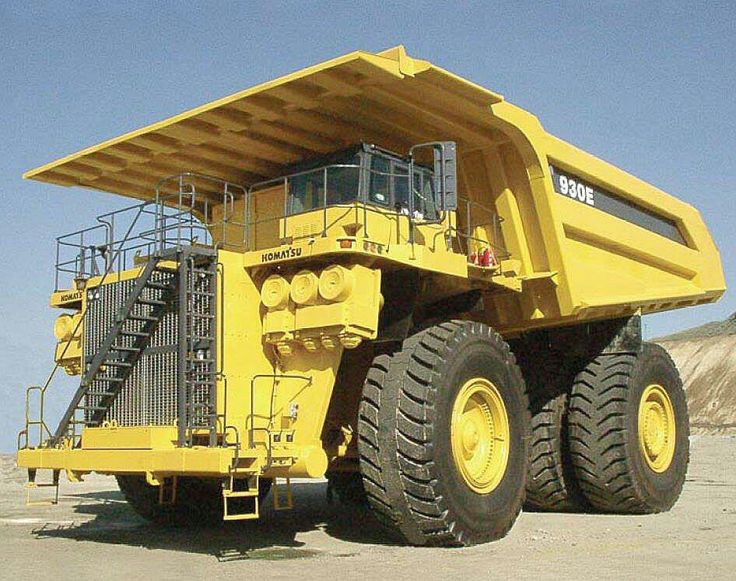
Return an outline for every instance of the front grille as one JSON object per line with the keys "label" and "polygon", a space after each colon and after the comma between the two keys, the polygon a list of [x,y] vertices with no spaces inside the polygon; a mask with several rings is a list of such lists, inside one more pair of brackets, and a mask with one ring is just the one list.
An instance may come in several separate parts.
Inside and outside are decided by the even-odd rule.
{"label": "front grille", "polygon": [[[157,326],[148,345],[123,385],[114,402],[106,412],[104,420],[114,421],[123,426],[162,425],[173,425],[177,416],[177,396],[178,329],[179,315],[175,302]],[[133,279],[107,284],[90,291],[94,299],[89,302],[84,331],[84,361],[91,361],[98,350],[135,283]],[[103,378],[113,374],[112,370],[100,371],[88,393],[86,405],[93,406],[101,401],[100,393],[109,388]],[[136,305],[133,314],[148,315],[152,308],[147,305]],[[151,280],[164,282],[174,274],[154,273]],[[122,337],[117,340],[121,345],[132,346],[133,337]],[[159,298],[147,289],[143,293],[151,293],[150,298]],[[87,411],[85,419],[89,420],[93,412]]]}

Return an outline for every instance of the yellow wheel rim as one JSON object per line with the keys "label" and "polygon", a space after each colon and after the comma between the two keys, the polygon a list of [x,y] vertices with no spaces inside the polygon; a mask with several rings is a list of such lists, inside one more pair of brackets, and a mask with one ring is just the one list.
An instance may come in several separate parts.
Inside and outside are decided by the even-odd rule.
{"label": "yellow wheel rim", "polygon": [[508,461],[510,436],[508,417],[504,403],[496,387],[489,381],[483,378],[474,378],[464,384],[456,397],[451,416],[451,441],[453,458],[459,473],[470,488],[480,494],[488,494],[497,487],[504,475]]}
{"label": "yellow wheel rim", "polygon": [[640,400],[638,416],[638,425],[639,447],[646,462],[651,469],[658,473],[665,472],[669,467],[674,456],[676,439],[675,414],[670,398],[663,387],[653,383],[645,389]]}

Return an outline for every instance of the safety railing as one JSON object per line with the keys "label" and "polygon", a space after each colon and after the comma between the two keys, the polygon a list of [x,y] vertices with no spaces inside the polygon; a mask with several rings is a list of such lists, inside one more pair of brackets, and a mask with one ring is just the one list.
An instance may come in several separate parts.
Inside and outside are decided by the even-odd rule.
{"label": "safety railing", "polygon": [[[368,235],[368,216],[374,212],[406,217],[410,224],[435,223],[428,214],[436,211],[433,189],[424,190],[424,176],[419,189],[413,188],[415,215],[409,215],[409,183],[417,184],[415,176],[411,181],[407,172],[386,172],[370,169],[354,164],[337,164],[296,173],[265,181],[246,187],[214,177],[193,173],[185,173],[165,178],[156,187],[154,199],[101,215],[94,226],[58,237],[56,253],[55,289],[83,288],[85,280],[98,276],[102,285],[108,276],[136,266],[155,253],[186,245],[223,246],[232,245],[245,250],[256,250],[253,235],[254,229],[268,222],[278,222],[281,229],[279,244],[285,240],[288,220],[301,213],[322,210],[321,235],[328,235],[328,208],[341,207],[355,214],[356,222],[362,222],[364,235]],[[455,224],[440,225],[451,231],[470,262],[483,266],[494,266],[509,255],[502,243],[500,228],[502,220],[492,208],[459,196]],[[58,362],[42,385],[29,388],[26,403],[26,423],[18,438],[18,446],[28,447],[31,428],[38,428],[39,446],[49,432],[44,419],[43,404],[46,392],[60,366]],[[308,206],[296,206],[290,187],[295,181],[321,174],[321,182]],[[269,189],[280,187],[283,198],[271,216],[256,215],[252,207],[255,197]],[[35,419],[30,414],[32,392],[39,392],[40,415]],[[490,256],[490,263],[483,264],[478,252],[485,249]],[[71,335],[76,336],[85,319],[85,309]],[[63,360],[72,342],[67,342],[57,360]],[[348,182],[349,187],[331,188],[331,184],[344,185],[349,174],[355,174]],[[431,173],[427,173],[428,184],[432,184]],[[372,182],[383,180],[381,188]]]}
{"label": "safety railing", "polygon": [[[44,418],[45,412],[45,389],[41,386],[31,386],[26,389],[25,406],[25,422],[24,427],[19,433],[17,439],[17,449],[28,448],[31,435],[31,430],[37,430],[37,442],[42,443],[52,436]],[[34,392],[39,392],[37,405],[38,409],[38,417],[31,417],[31,397]]]}
{"label": "safety railing", "polygon": [[458,206],[454,231],[455,235],[461,246],[461,251],[467,255],[470,263],[480,266],[491,267],[498,265],[501,261],[511,256],[504,246],[501,233],[501,225],[504,219],[498,215],[495,209],[465,197],[458,197]]}
{"label": "safety railing", "polygon": [[[403,216],[409,219],[409,173],[383,172],[351,164],[336,164],[296,173],[255,184],[249,188],[246,206],[246,249],[258,250],[316,235],[326,236],[330,227],[328,210],[342,207],[346,213],[354,212],[353,222],[361,224],[364,235],[368,235],[368,218],[371,213],[377,213]],[[453,233],[459,240],[461,251],[468,256],[470,262],[483,266],[493,266],[510,255],[503,245],[500,225],[503,220],[494,209],[464,197],[458,197],[455,226],[451,227]],[[435,223],[438,212],[433,190],[423,191],[414,188],[414,212],[410,224]],[[319,232],[305,232],[300,235],[288,234],[289,220],[302,214],[321,211]],[[330,172],[347,170],[355,172],[353,189],[330,188]],[[259,194],[280,196],[280,203],[267,204],[272,214],[264,216],[262,212],[252,211]],[[307,199],[296,197],[292,187],[299,182],[305,182],[317,188]],[[270,228],[277,236],[266,237],[266,244],[260,243],[259,227],[264,231]],[[377,190],[374,186],[375,179],[384,180],[385,192]],[[492,264],[483,264],[483,257],[479,257],[477,249],[483,251]],[[416,176],[410,181],[416,184]],[[382,204],[381,196],[386,198]]]}
{"label": "safety railing", "polygon": [[[296,216],[317,210],[321,211],[321,235],[326,237],[329,226],[328,210],[332,208],[355,209],[357,221],[366,233],[368,228],[368,217],[371,212],[404,216],[414,223],[434,223],[438,214],[434,192],[427,189],[433,185],[431,175],[425,171],[417,172],[421,177],[417,183],[417,175],[411,181],[408,172],[386,172],[360,166],[356,164],[332,164],[279,177],[250,185],[246,202],[246,227],[245,238],[247,250],[260,250],[269,246],[258,244],[259,228],[264,229],[273,224],[278,226],[278,244],[283,243],[287,238],[289,220]],[[266,216],[254,210],[257,195],[275,195],[280,189],[280,204],[271,204],[271,214]],[[419,185],[421,189],[414,188],[414,204],[409,204],[411,182]],[[296,188],[304,185],[304,191],[296,193]],[[346,188],[346,174],[352,177]],[[410,217],[410,206],[415,207]]]}
{"label": "safety railing", "polygon": [[243,246],[244,216],[235,216],[235,199],[245,199],[246,188],[214,177],[191,173],[185,173],[165,178],[157,186],[153,200],[129,206],[97,216],[96,225],[57,237],[54,289],[70,288],[70,283],[102,275],[107,272],[118,272],[134,267],[138,258],[184,245],[198,244],[208,246],[218,244]]}
{"label": "safety railing", "polygon": [[[307,375],[289,374],[257,374],[252,377],[250,384],[250,410],[246,420],[246,426],[248,437],[248,449],[254,449],[258,444],[255,438],[256,432],[263,432],[265,436],[263,442],[266,448],[267,456],[265,470],[271,467],[273,455],[273,441],[271,435],[274,430],[275,411],[274,406],[279,384],[283,381],[295,380],[303,383],[297,394],[313,385],[313,378]],[[268,415],[257,415],[255,408],[256,383],[261,380],[269,380],[271,384],[269,402]],[[267,420],[267,426],[255,427],[256,419]]]}
{"label": "safety railing", "polygon": [[[233,226],[240,232],[245,231],[245,220],[236,220],[234,210],[236,197],[245,198],[246,188],[221,179],[194,173],[186,173],[162,179],[156,187],[154,199],[99,216],[97,225],[62,236],[57,239],[55,289],[59,291],[63,276],[71,276],[76,287],[82,288],[85,280],[93,276],[100,276],[99,284],[103,285],[110,275],[135,266],[135,259],[186,245],[216,245],[226,239],[228,227]],[[27,388],[24,427],[18,434],[17,444],[19,449],[46,445],[51,440],[45,417],[45,397],[72,343],[71,339],[65,345],[43,384]],[[77,336],[85,321],[88,309],[84,308],[71,334],[72,338]],[[38,416],[31,416],[31,394],[38,392]],[[222,227],[221,240],[216,242],[213,237],[218,227]],[[31,430],[38,428],[38,439],[31,442]],[[73,419],[70,425],[74,431],[77,422]],[[167,191],[174,183],[174,191]]]}

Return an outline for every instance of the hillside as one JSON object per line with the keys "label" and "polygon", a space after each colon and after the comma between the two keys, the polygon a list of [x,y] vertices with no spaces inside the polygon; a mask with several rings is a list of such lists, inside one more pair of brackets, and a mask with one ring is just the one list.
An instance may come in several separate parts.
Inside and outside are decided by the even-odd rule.
{"label": "hillside", "polygon": [[680,371],[687,394],[691,426],[694,433],[716,433],[736,432],[736,312],[724,321],[714,322],[653,340],[668,350]]}

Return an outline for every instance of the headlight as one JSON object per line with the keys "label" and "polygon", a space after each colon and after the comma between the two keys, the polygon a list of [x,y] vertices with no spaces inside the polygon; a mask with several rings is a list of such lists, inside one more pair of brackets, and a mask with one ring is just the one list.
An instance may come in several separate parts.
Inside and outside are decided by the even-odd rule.
{"label": "headlight", "polygon": [[318,295],[318,278],[312,271],[304,270],[296,274],[293,278],[291,284],[291,297],[294,302],[299,305],[308,305],[313,304],[317,301]]}
{"label": "headlight", "polygon": [[354,284],[354,276],[352,271],[340,265],[332,265],[324,270],[321,274],[319,280],[319,293],[325,300],[337,302],[345,300],[349,298],[352,292]]}
{"label": "headlight", "polygon": [[287,307],[289,296],[290,286],[286,279],[279,275],[272,275],[267,278],[263,284],[261,291],[261,299],[263,303],[268,309],[275,310],[281,309]]}
{"label": "headlight", "polygon": [[54,324],[54,335],[58,341],[67,341],[71,338],[74,328],[74,324],[72,316],[67,314],[61,314],[56,320]]}

